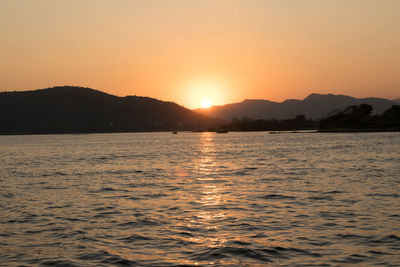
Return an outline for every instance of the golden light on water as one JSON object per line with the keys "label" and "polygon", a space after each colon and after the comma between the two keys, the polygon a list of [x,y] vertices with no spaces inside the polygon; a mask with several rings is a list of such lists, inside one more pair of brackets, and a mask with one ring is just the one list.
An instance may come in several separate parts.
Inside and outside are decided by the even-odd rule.
{"label": "golden light on water", "polygon": [[[219,209],[215,209],[211,208],[222,204],[226,201],[225,196],[223,193],[223,188],[219,183],[215,183],[215,176],[217,167],[215,163],[216,161],[215,133],[210,133],[206,132],[201,134],[200,139],[200,157],[195,172],[202,176],[196,179],[202,184],[200,193],[195,201],[203,207],[207,207],[210,209],[201,210],[194,216],[189,219],[189,223],[191,226],[195,226],[219,232],[218,222],[227,216],[226,212]],[[227,241],[226,236],[222,234],[219,234],[212,237],[195,237],[190,241],[198,242],[212,246],[221,246]]]}
{"label": "golden light on water", "polygon": [[[7,255],[4,266],[36,262],[45,266],[53,262],[82,265],[114,264],[162,266],[166,265],[267,266],[321,263],[371,265],[382,262],[387,265],[398,266],[394,252],[398,247],[398,192],[395,187],[398,170],[397,152],[400,136],[396,133],[372,133],[352,135],[334,134],[312,135],[308,133],[269,135],[262,133],[231,133],[224,135],[210,132],[173,134],[165,133],[39,136],[2,136],[7,169],[2,170],[3,176],[10,179],[1,181],[4,191],[0,196],[0,202],[9,208],[1,211],[4,219],[0,226],[0,244],[0,254]],[[357,164],[364,166],[362,170],[354,168],[354,156],[350,152],[357,152]],[[379,141],[380,151],[371,151],[371,145]],[[67,161],[60,161],[68,150]],[[371,163],[371,153],[378,159]],[[26,167],[33,172],[26,176]],[[14,177],[16,169],[21,174]]]}

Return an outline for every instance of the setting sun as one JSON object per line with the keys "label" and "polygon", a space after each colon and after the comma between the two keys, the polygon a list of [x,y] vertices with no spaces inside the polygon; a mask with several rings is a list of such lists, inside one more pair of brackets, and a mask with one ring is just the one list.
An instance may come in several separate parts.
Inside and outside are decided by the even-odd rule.
{"label": "setting sun", "polygon": [[204,98],[201,103],[201,107],[203,108],[207,108],[211,107],[212,103],[210,99],[206,98]]}
{"label": "setting sun", "polygon": [[400,0],[129,0],[56,1],[52,0],[0,0],[0,215],[0,266],[62,265],[66,266],[129,265],[151,266],[212,265],[247,266],[316,266],[379,265],[400,267],[400,159]]}
{"label": "setting sun", "polygon": [[192,78],[182,83],[180,87],[181,97],[182,100],[179,102],[185,103],[185,107],[192,109],[202,108],[206,109],[214,105],[220,105],[235,101],[236,99],[233,98],[231,92],[228,88],[233,88],[229,82],[221,75],[221,77],[208,77],[204,76],[194,79]]}

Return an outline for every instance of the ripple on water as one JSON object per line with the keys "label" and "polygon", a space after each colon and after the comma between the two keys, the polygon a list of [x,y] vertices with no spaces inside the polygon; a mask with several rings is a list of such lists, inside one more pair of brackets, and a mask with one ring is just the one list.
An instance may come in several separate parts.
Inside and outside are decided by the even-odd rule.
{"label": "ripple on water", "polygon": [[[211,133],[183,133],[175,136],[169,133],[27,136],[0,136],[1,163],[0,175],[0,266],[188,266],[192,265],[241,266],[400,266],[399,208],[398,155],[400,140],[398,133],[342,134],[298,134],[270,135],[261,133],[231,133],[227,135],[218,135]],[[372,149],[371,144],[380,143],[379,150]]]}
{"label": "ripple on water", "polygon": [[274,200],[292,200],[297,198],[293,196],[292,196],[277,194],[266,194],[268,195],[261,196],[259,197],[263,199]]}

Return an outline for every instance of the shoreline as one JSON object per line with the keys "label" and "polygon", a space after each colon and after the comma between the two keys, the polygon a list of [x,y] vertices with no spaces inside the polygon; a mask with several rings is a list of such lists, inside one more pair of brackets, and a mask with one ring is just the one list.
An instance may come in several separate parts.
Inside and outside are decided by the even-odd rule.
{"label": "shoreline", "polygon": [[[319,129],[297,130],[271,130],[249,131],[229,131],[226,133],[233,132],[265,132],[269,134],[288,134],[311,133],[369,133],[392,132],[400,132],[400,128],[390,129],[355,129],[338,128],[334,129]],[[168,130],[163,131],[131,131],[101,132],[59,132],[55,133],[50,132],[38,133],[0,133],[0,136],[6,136],[29,135],[78,135],[101,134],[107,134],[130,133],[171,133],[176,131]],[[218,131],[201,131],[185,130],[175,132],[179,133],[201,133],[205,132],[214,133],[218,133]]]}

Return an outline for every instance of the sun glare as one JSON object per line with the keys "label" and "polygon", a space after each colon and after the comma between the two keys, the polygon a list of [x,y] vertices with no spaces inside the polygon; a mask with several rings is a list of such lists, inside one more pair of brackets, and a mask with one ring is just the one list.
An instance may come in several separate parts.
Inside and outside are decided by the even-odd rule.
{"label": "sun glare", "polygon": [[211,99],[205,98],[204,98],[201,103],[202,108],[207,108],[211,107],[212,103],[210,100]]}
{"label": "sun glare", "polygon": [[186,103],[186,107],[193,109],[201,108],[206,109],[211,107],[214,105],[220,105],[229,101],[230,93],[225,89],[229,87],[225,82],[221,82],[209,79],[204,78],[202,79],[190,79],[182,84],[181,88],[183,101],[181,101]]}

